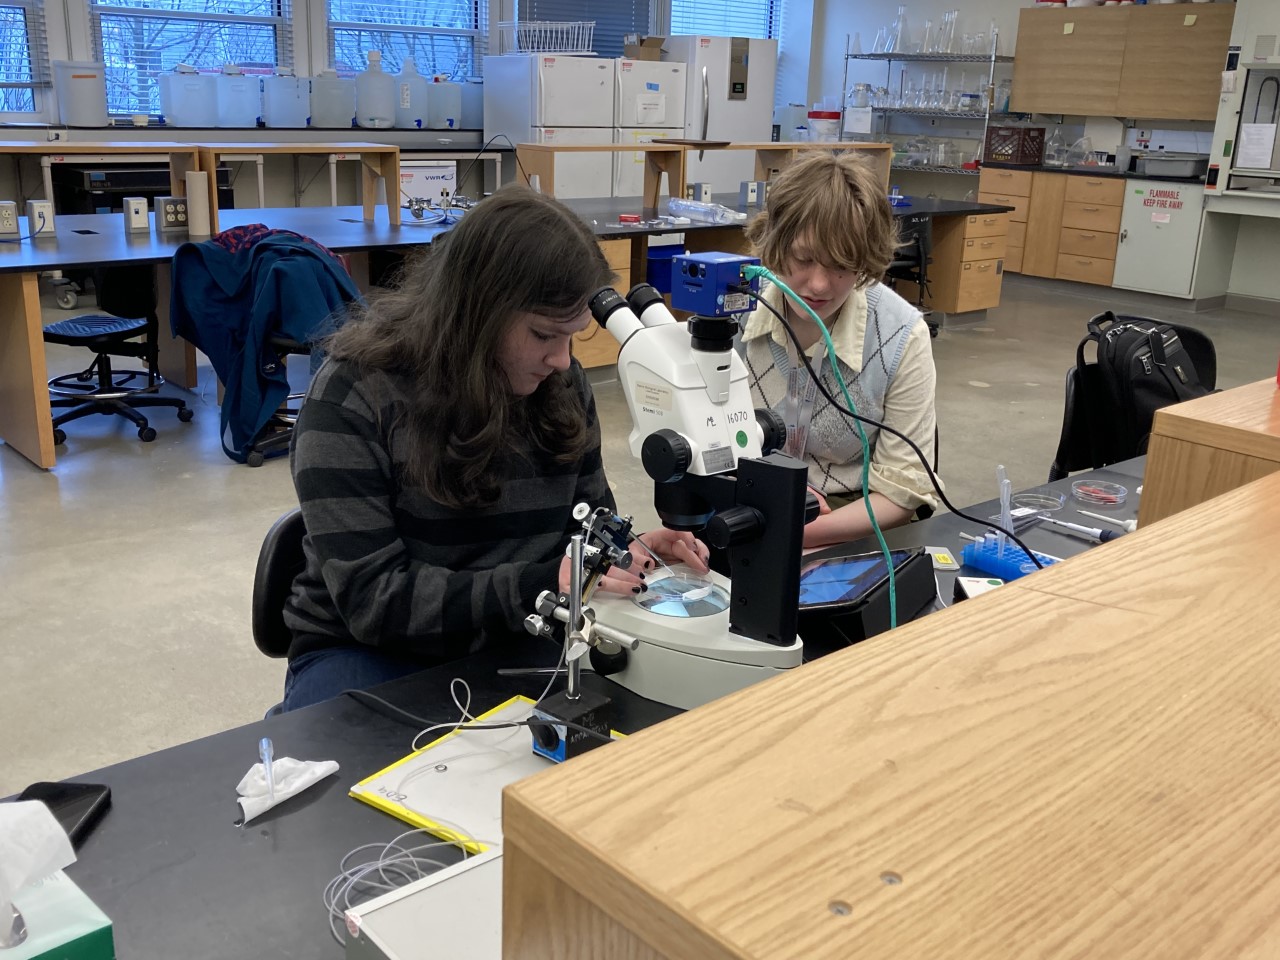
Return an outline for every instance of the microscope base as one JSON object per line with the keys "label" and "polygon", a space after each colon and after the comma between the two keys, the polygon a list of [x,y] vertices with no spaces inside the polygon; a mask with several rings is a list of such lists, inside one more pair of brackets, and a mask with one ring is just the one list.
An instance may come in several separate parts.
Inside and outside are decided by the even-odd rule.
{"label": "microscope base", "polygon": [[532,712],[532,719],[546,721],[530,725],[533,735],[533,753],[559,763],[602,745],[607,741],[584,731],[564,726],[563,720],[596,732],[607,739],[611,734],[608,718],[609,697],[587,690],[582,690],[577,698],[570,699],[564,690],[541,701]]}

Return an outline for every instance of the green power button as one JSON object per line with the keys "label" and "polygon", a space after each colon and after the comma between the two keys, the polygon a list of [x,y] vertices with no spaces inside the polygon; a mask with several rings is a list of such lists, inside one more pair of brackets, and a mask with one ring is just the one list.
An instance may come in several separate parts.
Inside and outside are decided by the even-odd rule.
{"label": "green power button", "polygon": [[748,438],[746,433],[740,430],[737,433],[735,438],[738,446],[741,448],[745,448],[748,443]]}

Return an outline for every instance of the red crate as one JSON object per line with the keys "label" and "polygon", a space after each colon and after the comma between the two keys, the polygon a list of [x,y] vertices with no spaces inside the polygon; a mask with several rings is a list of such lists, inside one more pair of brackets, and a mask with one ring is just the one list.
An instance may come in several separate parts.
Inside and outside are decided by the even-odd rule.
{"label": "red crate", "polygon": [[983,158],[985,162],[997,162],[1027,165],[1038,165],[1042,162],[1045,144],[1045,127],[1034,127],[993,126],[988,128]]}

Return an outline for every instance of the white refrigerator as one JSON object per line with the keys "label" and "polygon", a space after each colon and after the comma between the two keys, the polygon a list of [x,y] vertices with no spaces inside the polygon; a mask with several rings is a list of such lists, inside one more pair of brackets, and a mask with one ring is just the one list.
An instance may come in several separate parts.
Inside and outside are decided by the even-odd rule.
{"label": "white refrigerator", "polygon": [[[663,61],[681,62],[687,65],[684,136],[693,139],[738,142],[768,142],[771,134],[777,63],[777,41],[734,37],[676,36],[667,38],[663,46]],[[687,182],[710,182],[714,191],[736,193],[742,180],[754,179],[754,155],[749,151],[690,151],[688,157]]]}
{"label": "white refrigerator", "polygon": [[[608,145],[614,143],[615,60],[602,58],[536,54],[486,57],[484,63],[484,135],[486,142],[497,134],[508,136],[513,143],[543,143],[565,145]],[[612,191],[613,157],[608,153],[560,154],[556,159],[555,184],[542,186],[558,198],[607,197]]]}
{"label": "white refrigerator", "polygon": [[[642,143],[685,136],[686,65],[682,63],[619,59],[617,65],[615,79],[615,143],[622,144]],[[640,196],[643,192],[644,152],[619,152],[614,157],[612,195],[622,197]]]}

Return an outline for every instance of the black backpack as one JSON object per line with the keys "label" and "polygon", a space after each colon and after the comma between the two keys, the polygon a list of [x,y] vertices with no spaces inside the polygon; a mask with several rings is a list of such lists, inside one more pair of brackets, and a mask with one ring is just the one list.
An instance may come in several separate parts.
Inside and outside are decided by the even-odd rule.
{"label": "black backpack", "polygon": [[[1068,372],[1066,409],[1058,452],[1050,472],[1050,480],[1059,479],[1074,470],[1097,468],[1145,454],[1156,409],[1212,393],[1216,382],[1216,354],[1211,339],[1195,328],[1140,317],[1118,316],[1110,311],[1088,320],[1088,332],[1077,348],[1076,366]],[[1092,343],[1096,348],[1096,361],[1086,360],[1086,348]]]}

